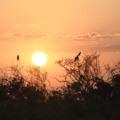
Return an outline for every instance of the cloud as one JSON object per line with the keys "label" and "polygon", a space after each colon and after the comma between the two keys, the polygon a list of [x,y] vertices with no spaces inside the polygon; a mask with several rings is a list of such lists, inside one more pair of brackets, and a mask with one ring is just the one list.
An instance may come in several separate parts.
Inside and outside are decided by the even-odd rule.
{"label": "cloud", "polygon": [[88,49],[90,50],[99,51],[103,51],[101,52],[106,51],[110,51],[108,52],[115,51],[120,51],[120,33],[110,34],[102,34],[95,32],[91,33],[89,33],[82,35],[77,35],[73,37],[73,40],[77,42],[75,43],[78,44],[79,48],[86,48],[88,51]]}
{"label": "cloud", "polygon": [[[15,24],[13,27],[14,29],[27,28],[38,28],[42,27],[38,24],[29,24],[17,23],[19,24]],[[42,24],[41,23],[41,25],[42,25]]]}
{"label": "cloud", "polygon": [[[110,34],[103,34],[95,32],[91,33],[89,33],[81,35],[56,35],[52,36],[52,35],[46,32],[46,33],[36,31],[32,32],[27,31],[15,31],[12,33],[0,33],[0,40],[15,41],[17,40],[24,41],[28,42],[33,40],[42,41],[40,40],[44,41],[45,39],[46,44],[52,44],[54,47],[57,46],[56,49],[60,48],[59,49],[63,48],[63,50],[71,50],[69,49],[76,51],[83,50],[87,51],[91,50],[96,51],[103,51],[101,52],[107,51],[111,52],[112,51],[120,51],[120,33]],[[59,43],[59,46],[58,45]]]}
{"label": "cloud", "polygon": [[17,38],[15,39],[20,38],[38,38],[45,37],[49,37],[52,35],[45,33],[47,34],[41,34],[27,33],[3,33],[1,34],[0,35],[0,40],[14,39]]}
{"label": "cloud", "polygon": [[33,38],[33,39],[36,38],[48,38],[52,36],[46,29],[45,23],[37,24],[29,24],[17,23],[19,24],[15,24],[11,30],[12,31],[8,32],[0,33],[0,40],[9,40],[9,42],[12,38],[12,40],[16,40],[20,38],[26,38],[21,40],[25,40],[28,39],[26,40]]}
{"label": "cloud", "polygon": [[18,33],[14,33],[13,36],[14,37],[18,38],[22,37],[23,38],[33,38],[46,37],[51,36],[48,34],[26,34]]}
{"label": "cloud", "polygon": [[92,46],[88,48],[93,51],[96,51],[105,52],[103,51],[108,52],[113,52],[120,51],[120,44],[114,44],[116,45],[111,45],[97,46]]}
{"label": "cloud", "polygon": [[7,40],[11,38],[12,34],[13,33],[0,33],[0,40]]}
{"label": "cloud", "polygon": [[34,42],[32,41],[37,42],[48,42],[49,41],[50,42],[52,40],[53,36],[52,35],[47,33],[45,34],[36,34],[34,33],[30,34],[26,33],[28,34],[24,33],[4,33],[0,34],[0,42],[20,42],[18,43],[23,42],[27,42],[25,43],[30,42]]}
{"label": "cloud", "polygon": [[102,40],[105,39],[103,40],[107,39],[120,38],[120,34],[119,33],[117,34],[102,34],[95,32],[91,33],[86,33],[88,34],[74,36],[74,40],[79,40],[77,41],[86,40]]}

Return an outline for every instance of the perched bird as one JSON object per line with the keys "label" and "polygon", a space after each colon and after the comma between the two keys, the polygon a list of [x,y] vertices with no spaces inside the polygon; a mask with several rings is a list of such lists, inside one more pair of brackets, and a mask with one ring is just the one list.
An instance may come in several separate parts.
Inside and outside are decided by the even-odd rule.
{"label": "perched bird", "polygon": [[17,56],[17,61],[19,61],[19,57],[20,58],[18,54]]}
{"label": "perched bird", "polygon": [[80,51],[77,56],[74,58],[74,62],[79,61],[79,57],[81,53]]}

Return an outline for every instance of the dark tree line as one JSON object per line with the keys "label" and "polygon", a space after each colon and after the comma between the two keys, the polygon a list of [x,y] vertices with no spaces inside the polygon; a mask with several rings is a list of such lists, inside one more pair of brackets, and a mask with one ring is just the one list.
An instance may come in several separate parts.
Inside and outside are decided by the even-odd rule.
{"label": "dark tree line", "polygon": [[[64,75],[63,80],[59,80],[63,85],[57,88],[53,88],[49,89],[50,83],[47,77],[47,73],[42,71],[37,67],[31,67],[28,73],[22,72],[23,68],[18,65],[13,65],[6,69],[1,69],[0,74],[0,119],[3,120],[61,120],[109,120],[120,120],[120,62],[116,63],[114,66],[106,65],[104,69],[100,66],[99,57],[98,53],[94,53],[89,55],[85,55],[84,57],[79,60],[73,61],[75,59],[67,58],[57,61],[57,64],[61,66],[65,71]],[[26,76],[23,75],[26,74]]]}

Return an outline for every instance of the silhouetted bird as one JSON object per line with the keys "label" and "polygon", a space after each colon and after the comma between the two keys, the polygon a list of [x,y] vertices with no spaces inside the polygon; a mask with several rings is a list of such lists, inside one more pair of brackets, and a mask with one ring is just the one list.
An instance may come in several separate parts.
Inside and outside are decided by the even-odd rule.
{"label": "silhouetted bird", "polygon": [[19,55],[17,55],[17,61],[19,61]]}
{"label": "silhouetted bird", "polygon": [[79,57],[81,53],[80,51],[77,56],[74,58],[74,62],[79,61]]}

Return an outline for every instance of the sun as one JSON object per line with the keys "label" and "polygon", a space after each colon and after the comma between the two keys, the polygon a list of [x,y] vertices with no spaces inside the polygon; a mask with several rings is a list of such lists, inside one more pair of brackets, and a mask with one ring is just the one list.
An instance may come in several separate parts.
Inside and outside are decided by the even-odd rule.
{"label": "sun", "polygon": [[36,52],[38,53],[33,54],[32,59],[33,64],[37,66],[44,66],[45,65],[47,61],[47,57],[45,53],[41,52]]}

